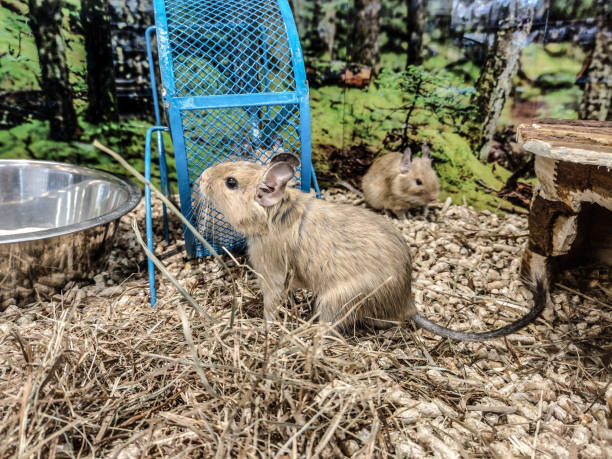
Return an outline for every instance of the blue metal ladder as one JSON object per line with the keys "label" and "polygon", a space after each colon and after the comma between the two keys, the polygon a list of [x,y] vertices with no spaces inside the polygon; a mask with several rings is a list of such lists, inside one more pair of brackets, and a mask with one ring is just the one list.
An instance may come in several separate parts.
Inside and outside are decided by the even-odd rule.
{"label": "blue metal ladder", "polygon": [[[163,107],[169,124],[176,164],[181,211],[198,228],[194,183],[204,170],[217,162],[243,158],[264,164],[272,154],[273,146],[280,144],[282,150],[300,156],[301,168],[295,175],[303,192],[309,192],[312,185],[320,196],[311,159],[309,92],[298,34],[287,0],[154,0],[155,25],[145,30],[156,123],[147,131],[145,145],[145,177],[151,181],[151,137],[156,134],[162,192],[168,196],[169,189],[162,131],[168,129],[162,125],[151,45],[152,32],[156,32]],[[220,212],[211,209],[215,224],[215,237],[208,241],[218,253],[224,247],[233,252],[239,252],[245,249],[245,239],[231,227]],[[184,225],[185,249],[190,258],[211,255]],[[153,241],[150,188],[145,186],[147,239],[149,248],[153,252]],[[152,306],[156,301],[154,263],[149,259],[149,278]],[[165,204],[163,211],[165,239],[169,239]]]}

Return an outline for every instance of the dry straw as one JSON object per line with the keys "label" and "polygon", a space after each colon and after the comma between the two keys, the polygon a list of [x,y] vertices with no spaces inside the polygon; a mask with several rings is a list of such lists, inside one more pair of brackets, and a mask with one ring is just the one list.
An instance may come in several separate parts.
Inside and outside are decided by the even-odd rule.
{"label": "dry straw", "polygon": [[[158,307],[150,309],[146,295],[145,257],[130,217],[143,221],[143,205],[122,223],[107,276],[67,286],[60,295],[19,308],[11,307],[0,313],[0,458],[69,457],[133,458],[138,457],[427,457],[604,457],[610,454],[609,412],[612,317],[607,307],[612,281],[609,269],[582,272],[558,279],[568,290],[553,291],[553,305],[540,321],[512,338],[484,343],[454,343],[398,327],[383,331],[358,331],[356,336],[326,340],[313,317],[311,297],[298,291],[281,311],[278,324],[265,328],[262,316],[261,294],[243,258],[222,257],[225,268],[212,260],[185,260],[177,240],[168,247],[158,244],[168,277],[160,278]],[[526,304],[522,288],[507,280],[503,293],[489,289],[500,275],[513,279],[516,254],[491,247],[506,235],[507,245],[520,251],[527,223],[520,215],[500,217],[449,204],[443,212],[433,208],[428,217],[416,216],[409,223],[397,222],[414,252],[415,287],[420,309],[430,318],[472,328],[486,328],[517,313],[498,303]],[[327,194],[326,198],[351,202],[349,193]],[[181,234],[179,217],[170,219],[172,234]],[[473,306],[468,298],[480,296],[487,305]],[[189,296],[177,294],[173,277]],[[234,327],[228,327],[234,305],[236,309]],[[483,236],[472,239],[465,235],[476,232]],[[154,215],[160,215],[161,205],[155,204]]]}
{"label": "dry straw", "polygon": [[[150,189],[182,222],[191,232],[206,248],[226,271],[231,279],[231,273],[224,261],[217,253],[214,249],[184,215],[176,208],[174,204],[149,181],[116,152],[106,146],[95,140],[93,146],[108,154],[116,160],[143,184],[147,185]],[[144,249],[164,275],[168,277],[169,273],[161,268],[161,264],[149,250],[140,237],[139,241]],[[232,286],[234,290],[234,302],[232,308],[232,317],[229,324],[233,324],[233,320],[237,303],[238,295],[234,280],[232,278]],[[179,287],[178,283],[174,282],[173,283],[184,297],[185,296],[185,290]],[[190,301],[195,308],[201,310],[196,304]],[[137,231],[136,226],[133,230]]]}

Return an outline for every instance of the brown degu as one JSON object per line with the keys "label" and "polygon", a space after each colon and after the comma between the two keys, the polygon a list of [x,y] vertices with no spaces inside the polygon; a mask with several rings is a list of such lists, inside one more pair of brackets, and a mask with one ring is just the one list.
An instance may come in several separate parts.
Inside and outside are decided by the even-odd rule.
{"label": "brown degu", "polygon": [[300,160],[291,154],[283,153],[273,157],[267,167],[244,161],[218,164],[204,171],[199,180],[201,193],[215,205],[235,229],[246,236],[250,261],[258,276],[263,293],[264,315],[267,321],[273,321],[286,289],[305,288],[313,292],[316,299],[316,312],[322,322],[333,325],[337,331],[348,331],[358,323],[382,327],[411,319],[418,325],[437,334],[454,339],[477,341],[499,337],[518,330],[532,321],[541,313],[547,298],[543,285],[539,284],[534,309],[524,317],[500,329],[483,333],[469,333],[456,331],[434,324],[417,313],[411,288],[411,259],[408,247],[398,229],[386,218],[369,210],[344,204],[326,202],[287,185],[293,177]]}
{"label": "brown degu", "polygon": [[424,206],[435,200],[439,197],[440,187],[436,174],[432,167],[428,145],[423,145],[421,157],[412,158],[411,148],[406,148],[403,154],[397,153],[388,153],[376,159],[372,164],[362,179],[362,189],[366,203],[371,207],[378,210],[390,211],[398,217],[405,214],[408,209]]}

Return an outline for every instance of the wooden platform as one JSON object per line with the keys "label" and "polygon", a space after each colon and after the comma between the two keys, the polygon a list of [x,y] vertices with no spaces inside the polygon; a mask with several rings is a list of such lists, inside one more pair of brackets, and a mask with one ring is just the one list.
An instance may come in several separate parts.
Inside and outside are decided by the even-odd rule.
{"label": "wooden platform", "polygon": [[612,122],[560,120],[545,119],[519,125],[517,137],[523,148],[535,155],[535,171],[539,181],[532,200],[529,218],[529,244],[523,256],[521,271],[528,278],[543,277],[547,280],[556,267],[594,261],[612,265]]}

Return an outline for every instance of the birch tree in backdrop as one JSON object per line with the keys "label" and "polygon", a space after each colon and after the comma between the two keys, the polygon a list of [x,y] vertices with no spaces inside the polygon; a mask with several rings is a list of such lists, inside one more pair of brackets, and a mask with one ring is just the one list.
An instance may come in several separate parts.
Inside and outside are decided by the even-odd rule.
{"label": "birch tree in backdrop", "polygon": [[292,10],[297,29],[300,36],[301,36],[305,33],[306,29],[305,19],[303,14],[301,14],[304,9],[306,4],[308,0],[290,0],[290,6]]}
{"label": "birch tree in backdrop", "polygon": [[490,149],[491,141],[504,105],[511,91],[513,79],[517,72],[522,49],[527,43],[533,20],[536,0],[510,0],[507,13],[502,21],[498,24],[493,45],[489,51],[485,64],[482,68],[476,84],[476,92],[472,102],[477,108],[475,117],[470,134],[470,141],[472,149],[481,160],[486,159]]}
{"label": "birch tree in backdrop", "polygon": [[37,48],[41,73],[40,85],[45,98],[45,111],[50,123],[50,137],[54,140],[69,140],[74,138],[78,124],[73,102],[73,95],[70,87],[69,76],[66,59],[66,44],[61,32],[62,15],[61,6],[61,0],[28,0],[29,12],[29,24],[33,34]]}
{"label": "birch tree in backdrop", "polygon": [[594,47],[587,70],[587,80],[585,85],[583,98],[580,109],[579,117],[583,119],[598,120],[612,120],[612,5],[609,0],[599,0],[598,11],[598,30],[595,39]]}

